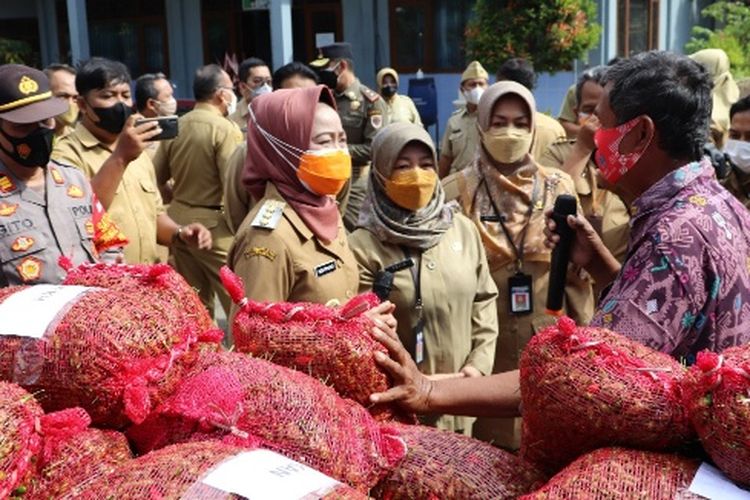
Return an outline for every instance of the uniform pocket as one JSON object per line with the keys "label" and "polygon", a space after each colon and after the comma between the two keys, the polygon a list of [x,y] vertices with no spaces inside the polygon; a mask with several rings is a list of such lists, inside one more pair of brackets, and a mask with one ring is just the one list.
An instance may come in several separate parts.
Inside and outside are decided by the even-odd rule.
{"label": "uniform pocket", "polygon": [[0,265],[7,274],[8,272],[20,275],[22,281],[30,283],[40,278],[43,272],[43,265],[57,265],[57,263],[45,263],[42,257],[48,243],[45,237],[40,233],[36,231],[31,231],[6,239],[11,243],[0,245]]}

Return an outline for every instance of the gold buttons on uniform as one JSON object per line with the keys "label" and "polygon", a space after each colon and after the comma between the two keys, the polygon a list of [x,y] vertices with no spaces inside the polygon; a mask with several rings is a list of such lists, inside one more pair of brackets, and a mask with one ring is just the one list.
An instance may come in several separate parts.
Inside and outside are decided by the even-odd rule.
{"label": "gold buttons on uniform", "polygon": [[436,263],[433,261],[429,261],[431,262],[428,262],[426,267],[430,270],[434,270],[436,267]]}

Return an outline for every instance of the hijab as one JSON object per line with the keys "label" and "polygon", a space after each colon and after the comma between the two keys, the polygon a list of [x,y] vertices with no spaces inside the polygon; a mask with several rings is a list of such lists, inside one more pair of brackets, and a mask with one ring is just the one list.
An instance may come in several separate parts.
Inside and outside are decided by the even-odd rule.
{"label": "hijab", "polygon": [[739,99],[739,89],[730,72],[730,62],[726,52],[721,49],[704,49],[693,54],[689,57],[702,65],[712,77],[714,85],[712,95],[713,104],[711,120],[713,128],[723,134],[729,130],[730,120],[730,106]]}
{"label": "hijab", "polygon": [[[529,219],[529,205],[542,202],[546,182],[538,172],[538,167],[529,152],[519,166],[514,166],[512,171],[502,171],[484,147],[479,145],[479,159],[464,171],[459,183],[463,212],[473,220],[480,233],[489,259],[491,263],[514,261],[516,257],[515,252],[499,223],[486,223],[481,221],[482,215],[495,215],[495,207],[505,218],[505,225],[516,246],[520,247],[521,235],[528,224],[524,241],[524,255],[540,260],[548,260],[549,251],[544,244],[544,216],[537,209]],[[501,81],[490,86],[481,97],[478,107],[478,120],[477,125],[482,133],[490,129],[492,114],[495,106],[502,97],[512,94],[520,97],[528,106],[530,131],[534,132],[534,119],[536,110],[534,97],[527,88],[513,81]]]}
{"label": "hijab", "polygon": [[325,103],[336,109],[334,98],[327,87],[320,85],[314,87],[295,89],[283,89],[256,97],[251,101],[247,135],[248,152],[243,175],[243,184],[254,199],[261,199],[264,195],[267,182],[273,183],[283,198],[316,236],[328,244],[337,238],[340,216],[334,198],[327,196],[319,196],[306,189],[295,174],[300,162],[298,156],[302,153],[291,154],[291,148],[283,146],[279,141],[299,151],[306,151],[309,147],[317,103]]}
{"label": "hijab", "polygon": [[409,123],[395,123],[387,126],[376,135],[372,143],[372,164],[366,196],[359,215],[358,226],[369,230],[380,239],[394,245],[406,246],[424,251],[436,245],[452,224],[453,212],[445,203],[445,195],[442,185],[438,180],[432,199],[424,208],[414,211],[404,209],[395,204],[388,198],[381,177],[389,179],[399,155],[406,145],[415,141],[429,148],[435,167],[437,163],[435,147],[430,136],[423,127]]}

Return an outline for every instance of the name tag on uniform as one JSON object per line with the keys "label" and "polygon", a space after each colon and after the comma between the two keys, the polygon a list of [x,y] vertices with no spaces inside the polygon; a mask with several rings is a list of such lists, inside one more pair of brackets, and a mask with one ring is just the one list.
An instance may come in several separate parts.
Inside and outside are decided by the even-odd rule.
{"label": "name tag on uniform", "polygon": [[336,262],[333,260],[319,265],[314,268],[315,276],[319,278],[336,270]]}
{"label": "name tag on uniform", "polygon": [[532,279],[530,275],[519,272],[513,276],[509,277],[508,281],[509,299],[510,302],[509,307],[511,313],[515,315],[521,315],[531,313],[533,309]]}

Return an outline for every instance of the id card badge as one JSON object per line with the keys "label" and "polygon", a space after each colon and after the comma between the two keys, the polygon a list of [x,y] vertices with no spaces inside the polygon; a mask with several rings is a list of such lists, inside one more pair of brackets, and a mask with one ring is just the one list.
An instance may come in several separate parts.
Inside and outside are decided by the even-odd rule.
{"label": "id card badge", "polygon": [[533,300],[532,277],[519,271],[516,274],[508,278],[509,302],[509,309],[511,314],[520,315],[532,313],[533,307]]}
{"label": "id card badge", "polygon": [[416,364],[421,364],[424,360],[424,332],[423,334],[424,323],[423,319],[419,319],[414,329],[415,335],[415,348],[414,359]]}

